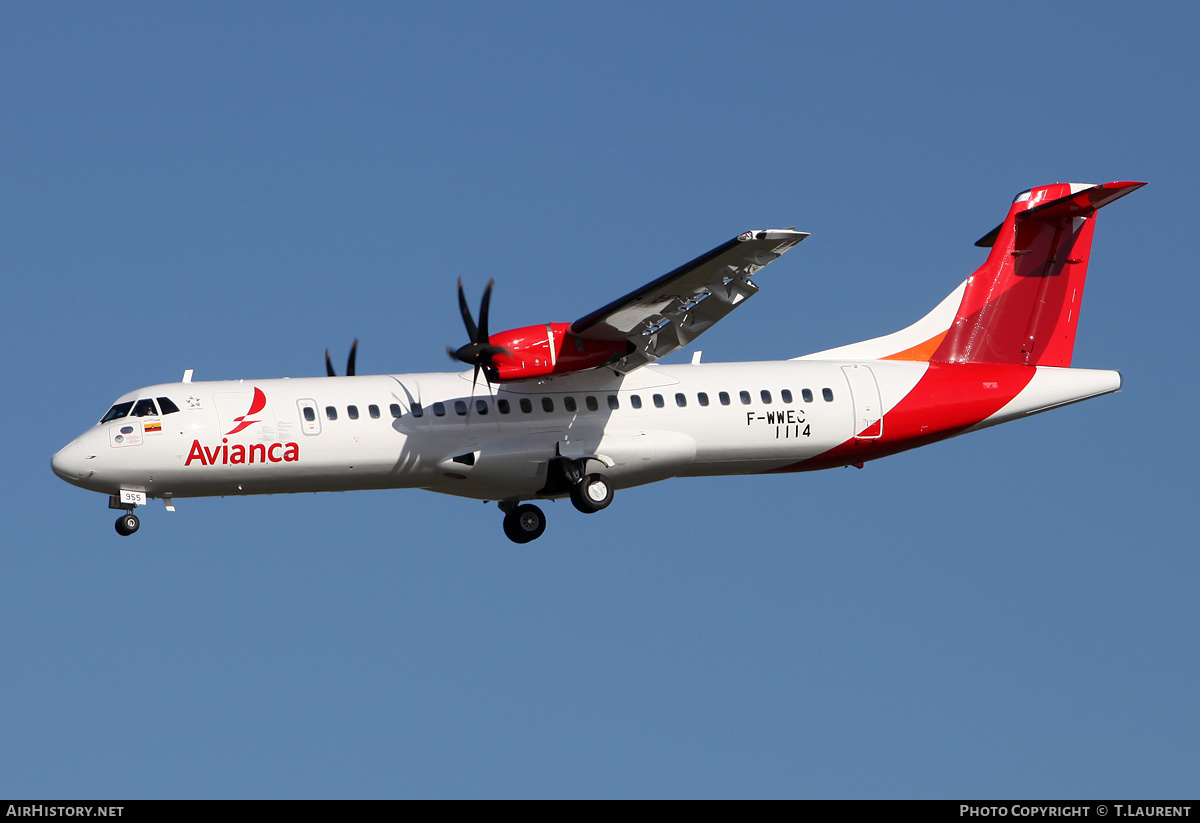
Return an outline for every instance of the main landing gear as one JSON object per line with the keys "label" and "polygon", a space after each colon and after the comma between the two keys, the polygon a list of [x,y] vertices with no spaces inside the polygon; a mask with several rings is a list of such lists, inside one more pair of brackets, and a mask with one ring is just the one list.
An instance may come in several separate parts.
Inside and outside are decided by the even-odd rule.
{"label": "main landing gear", "polygon": [[593,473],[584,476],[571,486],[570,493],[571,502],[581,513],[595,513],[605,508],[612,502],[614,491],[611,482],[601,474]]}
{"label": "main landing gear", "polygon": [[[579,511],[591,514],[606,508],[613,501],[614,489],[611,481],[602,474],[596,473],[579,476],[580,472],[567,469],[565,476],[573,481],[567,490],[572,503]],[[505,535],[515,543],[524,544],[536,539],[544,533],[547,519],[541,509],[533,504],[518,504],[512,501],[504,501],[499,504],[504,514],[503,527]]]}

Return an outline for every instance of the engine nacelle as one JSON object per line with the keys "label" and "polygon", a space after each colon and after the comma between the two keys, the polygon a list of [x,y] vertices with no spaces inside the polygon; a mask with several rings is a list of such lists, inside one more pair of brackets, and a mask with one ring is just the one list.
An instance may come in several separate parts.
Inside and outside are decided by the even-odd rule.
{"label": "engine nacelle", "polygon": [[501,332],[489,336],[489,344],[501,347],[508,353],[495,355],[491,363],[498,370],[498,379],[503,382],[581,371],[598,367],[628,354],[632,347],[626,340],[598,340],[582,338],[570,332],[570,323],[549,323]]}

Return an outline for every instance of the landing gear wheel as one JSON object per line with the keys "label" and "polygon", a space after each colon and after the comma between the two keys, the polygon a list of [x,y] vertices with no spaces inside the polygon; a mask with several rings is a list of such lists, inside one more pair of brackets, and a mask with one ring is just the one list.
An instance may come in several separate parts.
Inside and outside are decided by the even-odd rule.
{"label": "landing gear wheel", "polygon": [[127,513],[118,518],[115,524],[115,528],[118,534],[125,536],[133,535],[139,528],[140,522],[137,516],[132,513]]}
{"label": "landing gear wheel", "polygon": [[515,543],[524,544],[536,539],[542,535],[546,526],[546,519],[540,508],[531,504],[524,504],[505,515],[503,522],[503,528],[507,537]]}
{"label": "landing gear wheel", "polygon": [[605,508],[612,502],[614,493],[611,482],[601,474],[593,473],[585,476],[577,483],[571,487],[570,496],[571,501],[578,510],[584,513],[595,513]]}

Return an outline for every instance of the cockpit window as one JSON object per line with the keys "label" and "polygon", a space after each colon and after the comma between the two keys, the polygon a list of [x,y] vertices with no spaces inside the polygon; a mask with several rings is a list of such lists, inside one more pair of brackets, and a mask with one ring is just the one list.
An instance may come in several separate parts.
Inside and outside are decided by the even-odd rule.
{"label": "cockpit window", "polygon": [[132,416],[136,417],[153,416],[158,416],[158,412],[152,399],[147,398],[138,400],[132,411]]}
{"label": "cockpit window", "polygon": [[169,398],[163,397],[159,397],[157,400],[158,405],[163,415],[178,412],[179,410],[178,406],[172,402]]}
{"label": "cockpit window", "polygon": [[100,423],[104,423],[126,417],[129,413],[133,405],[133,401],[127,401],[129,402],[114,404],[102,418]]}

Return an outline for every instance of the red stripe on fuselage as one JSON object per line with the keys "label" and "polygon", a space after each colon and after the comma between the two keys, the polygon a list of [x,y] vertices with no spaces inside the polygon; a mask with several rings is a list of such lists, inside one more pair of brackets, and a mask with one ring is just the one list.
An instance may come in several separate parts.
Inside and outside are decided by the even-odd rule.
{"label": "red stripe on fuselage", "polygon": [[980,423],[1004,407],[1028,385],[1036,373],[1036,367],[1015,365],[930,363],[926,372],[909,393],[883,416],[883,437],[875,439],[853,438],[816,457],[771,471],[776,472],[796,472],[851,465],[886,456],[950,437]]}

